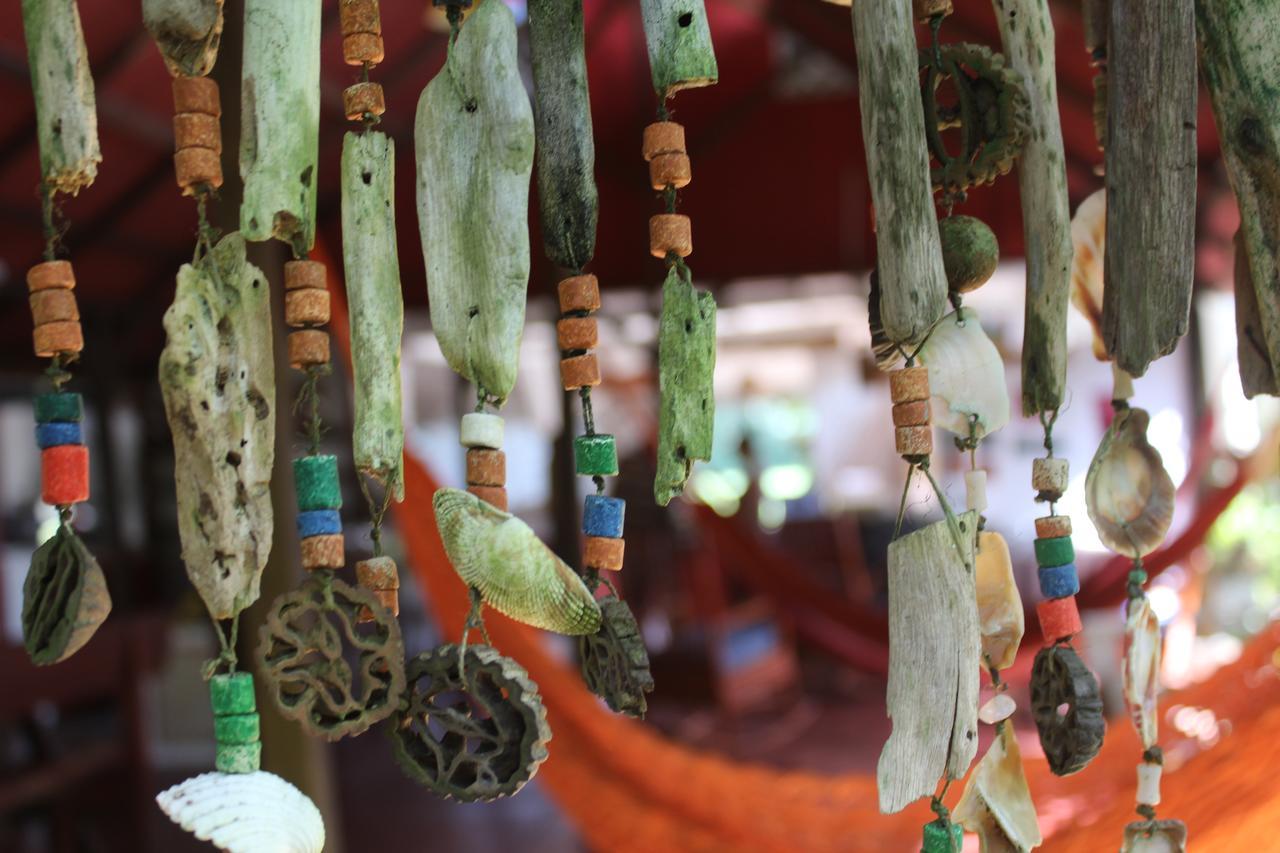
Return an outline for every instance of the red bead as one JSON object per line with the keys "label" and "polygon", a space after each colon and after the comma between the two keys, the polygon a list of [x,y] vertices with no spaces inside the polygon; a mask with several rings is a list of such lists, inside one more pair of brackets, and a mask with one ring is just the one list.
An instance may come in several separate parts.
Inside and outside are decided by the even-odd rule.
{"label": "red bead", "polygon": [[65,505],[87,501],[89,497],[89,461],[88,448],[83,445],[62,445],[48,448],[42,451],[42,500],[49,505]]}
{"label": "red bead", "polygon": [[1082,625],[1074,595],[1064,598],[1044,600],[1037,605],[1037,612],[1046,645],[1051,645],[1060,641],[1069,639],[1082,631]]}

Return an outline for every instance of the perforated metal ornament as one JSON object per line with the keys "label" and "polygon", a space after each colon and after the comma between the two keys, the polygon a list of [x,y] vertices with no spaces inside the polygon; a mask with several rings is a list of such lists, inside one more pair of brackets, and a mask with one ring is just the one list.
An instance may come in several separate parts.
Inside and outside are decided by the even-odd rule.
{"label": "perforated metal ornament", "polygon": [[70,527],[63,525],[34,552],[23,590],[22,624],[25,648],[36,665],[48,665],[64,660],[84,645],[105,620],[111,609],[111,601],[103,573],[97,562]]}

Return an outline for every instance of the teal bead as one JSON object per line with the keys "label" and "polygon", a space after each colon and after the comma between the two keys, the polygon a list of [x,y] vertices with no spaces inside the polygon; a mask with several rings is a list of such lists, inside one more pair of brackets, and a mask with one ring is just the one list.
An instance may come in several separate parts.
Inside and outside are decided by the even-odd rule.
{"label": "teal bead", "polygon": [[326,509],[341,509],[342,503],[336,456],[330,455],[313,455],[293,459],[293,466],[296,496],[299,511],[303,512]]}
{"label": "teal bead", "polygon": [[1034,541],[1035,554],[1038,566],[1043,567],[1053,567],[1067,565],[1073,563],[1075,557],[1071,537],[1055,537],[1046,539],[1038,538]]}
{"label": "teal bead", "polygon": [[43,393],[35,398],[35,419],[38,424],[58,422],[78,422],[82,420],[83,414],[83,405],[81,395],[73,392]]}
{"label": "teal bead", "polygon": [[616,476],[618,472],[618,464],[615,440],[611,434],[579,435],[574,439],[574,453],[576,473],[582,476]]}
{"label": "teal bead", "polygon": [[944,824],[940,821],[934,821],[923,826],[923,845],[920,853],[957,853],[963,848],[963,829],[959,824],[955,823]]}
{"label": "teal bead", "polygon": [[242,714],[220,715],[214,717],[215,737],[216,741],[221,744],[247,744],[257,742],[260,738],[260,718],[256,712]]}
{"label": "teal bead", "polygon": [[213,676],[209,683],[212,709],[215,717],[253,713],[256,709],[253,678],[249,672],[239,672],[232,674],[221,674]]}
{"label": "teal bead", "polygon": [[218,771],[225,773],[247,773],[255,772],[260,769],[261,755],[261,742],[257,741],[245,744],[217,743],[215,757],[215,766]]}

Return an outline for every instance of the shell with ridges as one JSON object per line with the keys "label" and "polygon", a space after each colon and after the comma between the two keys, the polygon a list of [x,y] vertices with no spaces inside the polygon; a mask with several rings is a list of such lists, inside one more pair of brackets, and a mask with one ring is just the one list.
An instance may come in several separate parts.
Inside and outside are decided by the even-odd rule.
{"label": "shell with ridges", "polygon": [[1142,740],[1144,748],[1149,748],[1156,743],[1158,736],[1158,708],[1157,704],[1161,653],[1161,638],[1159,622],[1147,599],[1144,595],[1141,599],[1130,601],[1127,610],[1122,676],[1125,701],[1132,720]]}
{"label": "shell with ridges", "polygon": [[1121,408],[1105,434],[1091,463],[1086,480],[1086,502],[1089,515],[1103,543],[1112,550],[1133,557],[1148,554],[1160,544],[1172,523],[1175,492],[1171,478],[1165,470],[1159,453],[1148,441],[1146,435],[1150,417],[1145,410],[1138,408]]}
{"label": "shell with ridges", "polygon": [[995,346],[982,329],[978,315],[972,308],[963,308],[942,318],[932,330],[918,353],[919,361],[928,367],[933,406],[933,423],[962,437],[969,437],[970,419],[975,416],[974,435],[979,438],[998,430],[1008,422],[1010,406],[1003,361]]}
{"label": "shell with ridges", "polygon": [[1036,811],[1029,792],[1015,732],[1011,725],[1005,723],[970,777],[952,816],[967,830],[979,834],[982,853],[995,853],[999,851],[1028,851],[1042,843]]}
{"label": "shell with ridges", "polygon": [[156,800],[162,811],[174,822],[200,839],[231,853],[320,853],[324,846],[325,832],[320,813],[314,804],[294,786],[271,773],[259,771],[245,774],[207,773],[189,779],[158,794]]}
{"label": "shell with ridges", "polygon": [[433,501],[437,524],[446,551],[455,570],[468,585],[477,588],[486,603],[508,616],[530,625],[568,635],[592,634],[600,628],[601,619],[600,608],[580,577],[542,542],[530,527],[517,517],[497,509],[468,492],[444,487],[436,492]]}
{"label": "shell with ridges", "polygon": [[1096,358],[1102,361],[1110,361],[1101,334],[1104,278],[1104,256],[1106,229],[1106,189],[1099,189],[1083,201],[1078,207],[1071,224],[1071,233],[1074,250],[1071,273],[1071,301],[1089,322],[1093,330],[1093,351]]}

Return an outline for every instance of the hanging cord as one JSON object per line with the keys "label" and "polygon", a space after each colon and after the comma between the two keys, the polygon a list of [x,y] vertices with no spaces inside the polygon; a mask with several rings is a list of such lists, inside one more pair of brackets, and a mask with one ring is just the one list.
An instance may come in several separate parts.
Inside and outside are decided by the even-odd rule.
{"label": "hanging cord", "polygon": [[471,630],[479,630],[486,645],[492,646],[492,641],[483,620],[483,600],[479,589],[475,587],[469,587],[469,594],[471,603],[469,611],[465,621],[459,646],[459,677],[464,686],[470,690],[471,685],[466,676],[465,665]]}
{"label": "hanging cord", "polygon": [[332,372],[331,364],[308,365],[305,371],[305,379],[297,394],[292,409],[295,418],[305,407],[307,411],[303,429],[308,444],[308,455],[318,455],[325,429],[320,414],[320,399],[318,387],[318,380]]}
{"label": "hanging cord", "polygon": [[374,500],[369,488],[368,481],[377,479],[362,475],[357,478],[362,492],[368,505],[371,521],[370,535],[373,546],[373,557],[379,557],[383,555],[381,539],[381,531],[383,522],[393,497],[398,481],[398,475],[393,471],[384,486],[383,498],[380,502]]}
{"label": "hanging cord", "polygon": [[56,190],[47,181],[42,181],[40,185],[40,192],[42,204],[42,218],[43,234],[45,242],[43,253],[44,261],[52,261],[57,259],[57,251],[67,230],[68,225],[56,200]]}
{"label": "hanging cord", "polygon": [[240,615],[245,605],[238,595],[233,604],[233,615],[230,620],[229,631],[224,632],[221,620],[215,616],[212,610],[207,610],[220,646],[220,652],[213,658],[205,661],[202,670],[203,679],[209,681],[224,665],[228,674],[235,674],[238,663],[237,650]]}
{"label": "hanging cord", "polygon": [[950,778],[945,778],[943,784],[942,790],[931,798],[930,807],[947,833],[949,843],[954,853],[959,853],[960,848],[955,845],[955,841],[950,831],[951,821],[950,812],[943,802],[952,781]]}

